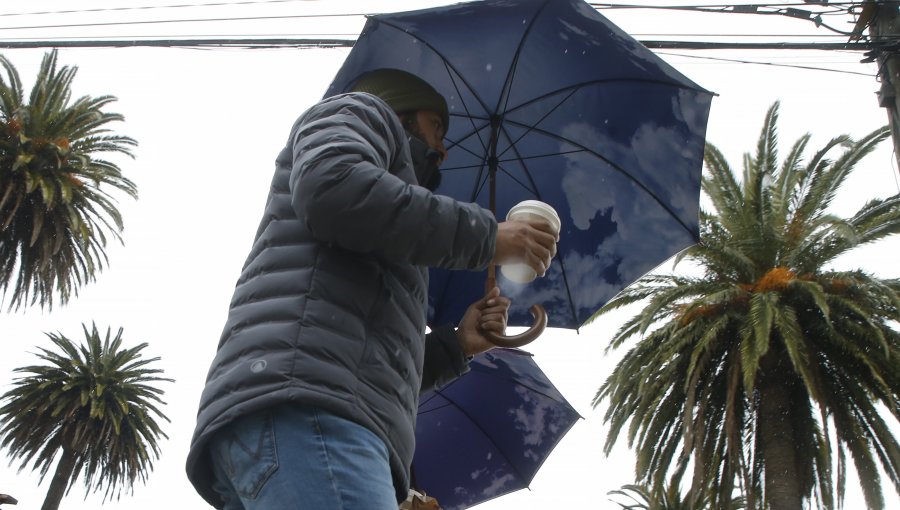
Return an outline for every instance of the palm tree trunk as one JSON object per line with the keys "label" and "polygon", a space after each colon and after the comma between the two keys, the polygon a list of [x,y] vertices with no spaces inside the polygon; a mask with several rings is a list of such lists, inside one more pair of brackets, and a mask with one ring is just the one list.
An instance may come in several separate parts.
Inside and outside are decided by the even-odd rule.
{"label": "palm tree trunk", "polygon": [[46,496],[43,504],[40,510],[58,510],[62,499],[66,492],[77,461],[77,457],[74,451],[64,447]]}
{"label": "palm tree trunk", "polygon": [[764,357],[761,364],[763,368],[758,385],[759,396],[758,425],[762,448],[761,452],[764,466],[764,492],[768,510],[802,510],[803,495],[800,482],[797,476],[797,455],[791,409],[792,403],[790,390],[792,367],[784,352],[777,352],[773,344],[773,350]]}

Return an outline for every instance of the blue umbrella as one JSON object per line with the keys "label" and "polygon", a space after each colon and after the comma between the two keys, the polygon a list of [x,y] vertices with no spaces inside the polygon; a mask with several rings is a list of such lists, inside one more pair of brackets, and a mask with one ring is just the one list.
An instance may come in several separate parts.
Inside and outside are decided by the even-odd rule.
{"label": "blue umbrella", "polygon": [[527,487],[550,452],[580,417],[535,363],[530,354],[519,350],[498,348],[478,356],[470,363],[471,371],[440,390],[431,391],[421,395],[416,430],[417,445],[413,465],[413,476],[417,487],[436,499],[445,510],[463,509],[515,490]]}
{"label": "blue umbrella", "polygon": [[[396,68],[416,74],[432,84],[447,99],[451,117],[447,141],[449,157],[442,166],[442,183],[436,192],[489,207],[501,218],[518,202],[533,198],[553,205],[563,221],[557,255],[546,276],[524,286],[501,280],[504,293],[514,298],[509,325],[530,324],[529,306],[537,302],[545,306],[551,327],[578,328],[612,296],[661,263],[698,240],[700,177],[711,93],[699,87],[580,0],[489,0],[371,17],[325,96],[347,92],[361,75],[377,68]],[[473,272],[433,270],[429,293],[429,324],[457,323],[468,305],[484,294],[485,275]]]}

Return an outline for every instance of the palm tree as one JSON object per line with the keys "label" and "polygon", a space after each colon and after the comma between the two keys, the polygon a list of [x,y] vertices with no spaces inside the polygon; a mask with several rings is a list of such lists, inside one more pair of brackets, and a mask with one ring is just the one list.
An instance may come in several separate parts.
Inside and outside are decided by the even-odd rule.
{"label": "palm tree", "polygon": [[[667,486],[659,487],[636,484],[628,484],[618,490],[610,491],[608,495],[631,499],[625,502],[613,501],[624,510],[705,510],[710,509],[711,499],[710,494],[701,492],[696,500],[689,494],[683,496],[677,484],[673,483]],[[724,506],[722,510],[741,510],[745,508],[745,501],[743,497],[738,496],[731,499],[728,505]]]}
{"label": "palm tree", "polygon": [[45,364],[22,367],[14,371],[25,375],[14,380],[13,387],[0,398],[4,404],[0,411],[0,446],[7,448],[10,455],[23,460],[20,469],[25,469],[31,462],[33,470],[39,470],[42,481],[58,455],[59,459],[42,510],[54,510],[82,472],[87,491],[99,491],[105,487],[104,500],[113,494],[118,498],[125,487],[130,489],[136,480],[146,481],[153,461],[159,457],[158,439],[165,436],[157,422],[157,417],[169,421],[156,405],[165,403],[160,398],[164,392],[151,384],[171,380],[157,376],[163,370],[146,367],[160,358],[142,359],[140,353],[148,344],[144,343],[132,348],[122,348],[122,328],[113,338],[108,328],[104,339],[94,324],[90,331],[84,325],[85,343],[80,346],[61,334],[47,334],[60,353],[41,348],[38,356]]}
{"label": "palm tree", "polygon": [[[900,318],[900,281],[880,279],[861,270],[846,271],[829,268],[834,259],[860,245],[900,232],[900,196],[872,200],[847,219],[826,212],[839,188],[859,160],[889,135],[884,127],[855,142],[845,135],[833,139],[804,163],[803,156],[811,136],[801,136],[778,166],[776,127],[779,107],[777,102],[768,111],[755,156],[745,155],[743,177],[740,183],[717,148],[707,147],[703,190],[712,202],[713,212],[701,211],[701,243],[680,254],[703,269],[703,276],[649,275],[614,298],[597,315],[637,302],[644,308],[617,331],[608,349],[616,349],[632,338],[637,340],[595,395],[594,406],[608,401],[605,419],[611,426],[606,445],[608,452],[627,424],[629,444],[636,448],[638,479],[660,485],[670,475],[677,481],[691,468],[691,486],[711,492],[716,509],[739,487],[747,498],[748,509],[799,510],[806,500],[828,510],[843,502],[848,453],[852,457],[869,509],[883,509],[878,465],[900,493],[900,448],[885,419],[900,420],[900,335],[895,328]],[[842,148],[832,161],[826,157]]]}
{"label": "palm tree", "polygon": [[124,119],[121,115],[101,110],[116,99],[111,96],[71,98],[71,84],[77,71],[76,67],[58,67],[56,50],[44,55],[38,75],[27,102],[17,70],[7,59],[0,55],[0,62],[6,74],[6,80],[0,74],[0,290],[4,296],[11,290],[9,309],[19,308],[24,304],[52,307],[54,293],[59,292],[59,301],[64,304],[108,262],[105,252],[108,234],[121,241],[122,220],[109,189],[119,190],[134,198],[138,197],[135,184],[123,176],[116,163],[96,157],[100,154],[120,153],[132,157],[130,148],[137,144],[132,138],[111,134],[106,124]]}

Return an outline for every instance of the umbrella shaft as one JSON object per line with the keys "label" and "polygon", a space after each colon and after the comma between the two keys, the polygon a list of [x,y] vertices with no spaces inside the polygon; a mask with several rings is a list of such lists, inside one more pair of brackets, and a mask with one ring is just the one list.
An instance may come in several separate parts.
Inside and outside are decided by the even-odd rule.
{"label": "umbrella shaft", "polygon": [[491,129],[488,150],[489,188],[489,207],[492,213],[496,216],[496,175],[498,168],[497,147],[500,127],[502,122],[502,118],[494,114],[491,118]]}

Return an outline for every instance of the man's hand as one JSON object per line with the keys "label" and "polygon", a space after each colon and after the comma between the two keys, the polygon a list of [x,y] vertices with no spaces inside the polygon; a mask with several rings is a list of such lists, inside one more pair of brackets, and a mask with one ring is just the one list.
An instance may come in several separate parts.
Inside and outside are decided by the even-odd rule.
{"label": "man's hand", "polygon": [[462,349],[466,356],[471,356],[491,349],[495,346],[483,336],[482,332],[488,331],[500,334],[504,334],[507,322],[508,310],[510,306],[510,300],[500,295],[500,287],[494,287],[483,298],[469,306],[456,331],[457,338]]}
{"label": "man's hand", "polygon": [[515,263],[527,263],[538,275],[543,276],[550,265],[550,261],[556,253],[556,243],[559,237],[548,223],[541,221],[518,221],[514,220],[499,223],[498,228],[495,253],[492,263],[498,265],[503,265]]}

